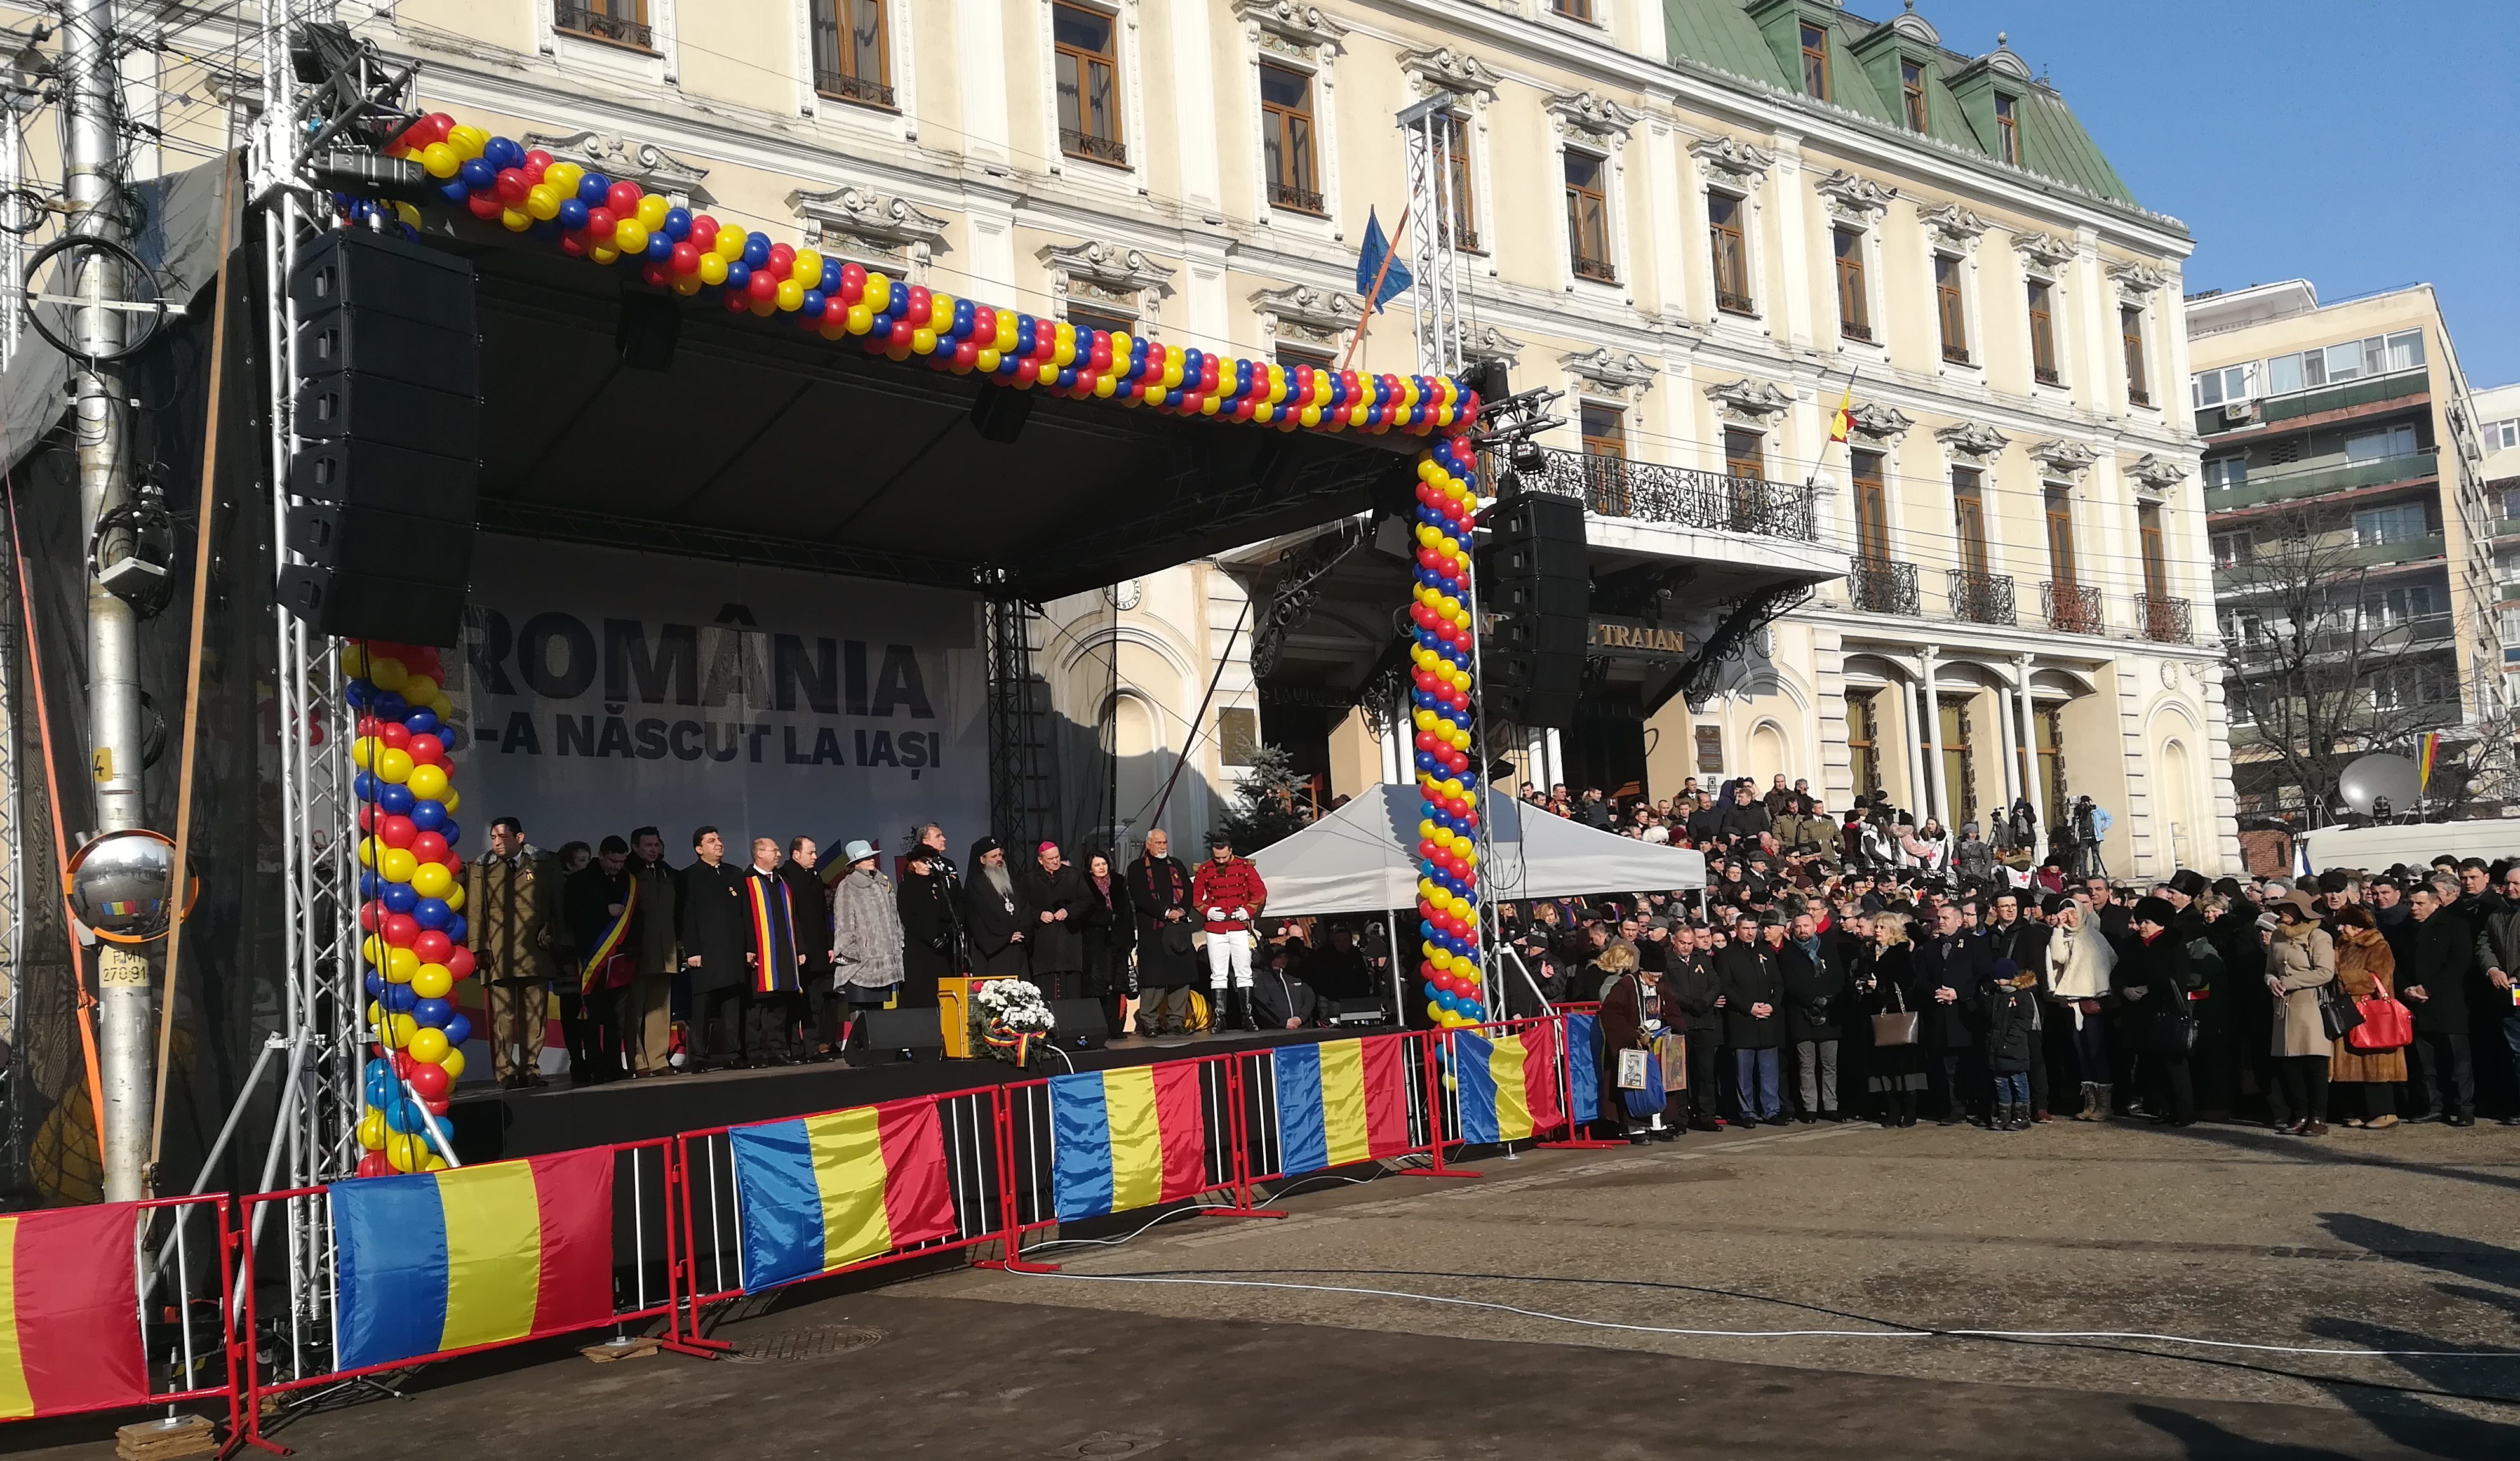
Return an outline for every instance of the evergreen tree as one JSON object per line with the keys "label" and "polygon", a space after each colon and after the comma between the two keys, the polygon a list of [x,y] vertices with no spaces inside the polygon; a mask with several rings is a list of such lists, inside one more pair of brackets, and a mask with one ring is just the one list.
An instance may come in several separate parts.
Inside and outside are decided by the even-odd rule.
{"label": "evergreen tree", "polygon": [[1312,815],[1307,778],[1297,773],[1290,753],[1281,747],[1262,745],[1256,748],[1236,794],[1236,804],[1226,815],[1219,828],[1239,855],[1248,856],[1281,840],[1309,823]]}

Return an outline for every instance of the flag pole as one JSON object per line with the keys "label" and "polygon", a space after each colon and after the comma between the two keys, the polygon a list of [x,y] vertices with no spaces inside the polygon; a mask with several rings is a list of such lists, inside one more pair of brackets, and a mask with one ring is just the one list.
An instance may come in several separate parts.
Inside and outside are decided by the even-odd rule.
{"label": "flag pole", "polygon": [[1379,298],[1381,288],[1388,276],[1391,263],[1398,253],[1414,205],[1414,197],[1404,209],[1394,229],[1371,288],[1366,296],[1366,311],[1339,368],[1343,374],[1350,369],[1370,328],[1372,318],[1380,310]]}

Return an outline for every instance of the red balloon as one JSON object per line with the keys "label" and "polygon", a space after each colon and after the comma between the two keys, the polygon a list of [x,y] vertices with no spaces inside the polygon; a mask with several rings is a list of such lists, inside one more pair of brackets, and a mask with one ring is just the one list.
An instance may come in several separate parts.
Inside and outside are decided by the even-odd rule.
{"label": "red balloon", "polygon": [[434,733],[423,732],[410,735],[404,749],[416,765],[443,764],[446,754],[442,738]]}
{"label": "red balloon", "polygon": [[355,1174],[360,1177],[387,1176],[395,1174],[395,1169],[382,1151],[372,1151],[364,1154],[356,1166]]}
{"label": "red balloon", "polygon": [[721,228],[712,215],[702,213],[693,218],[688,237],[698,251],[705,253],[713,250],[716,238]]}
{"label": "red balloon", "polygon": [[391,1057],[395,1071],[402,1080],[408,1081],[412,1071],[418,1064],[407,1050],[396,1050]]}
{"label": "red balloon", "polygon": [[557,159],[545,150],[535,149],[525,152],[523,162],[526,170],[537,174],[548,169]]}
{"label": "red balloon", "polygon": [[741,289],[727,288],[722,296],[725,308],[730,312],[745,312],[751,304],[751,298],[747,291]]}
{"label": "red balloon", "polygon": [[599,242],[610,241],[619,216],[608,207],[599,206],[589,209],[588,220],[583,231],[589,239]]}
{"label": "red balloon", "polygon": [[637,184],[624,180],[613,182],[606,197],[606,204],[616,219],[635,215],[644,194]]}
{"label": "red balloon", "polygon": [[413,1089],[425,1102],[444,1099],[450,1083],[442,1066],[431,1064],[417,1064],[407,1077]]}
{"label": "red balloon", "polygon": [[[784,280],[790,273],[796,254],[792,245],[783,242],[772,245],[768,251],[767,265],[776,277]],[[914,294],[921,291],[914,289]]]}
{"label": "red balloon", "polygon": [[380,932],[384,943],[391,947],[409,947],[421,932],[419,924],[409,914],[389,913],[383,918]]}
{"label": "red balloon", "polygon": [[387,815],[381,821],[377,834],[379,838],[387,848],[408,848],[418,834],[417,828],[408,817]]}
{"label": "red balloon", "polygon": [[564,232],[561,242],[564,253],[573,257],[585,256],[587,248],[582,230]]}
{"label": "red balloon", "polygon": [[382,904],[372,901],[361,904],[359,913],[359,925],[364,932],[375,933],[378,929],[383,916]]}
{"label": "red balloon", "polygon": [[459,947],[450,951],[443,962],[453,978],[460,980],[470,977],[474,971],[475,966],[472,952],[468,949]]}
{"label": "red balloon", "polygon": [[411,946],[413,952],[424,963],[444,964],[453,949],[452,942],[441,929],[424,929],[414,939]]}
{"label": "red balloon", "polygon": [[751,300],[766,302],[776,300],[778,281],[765,270],[756,270],[749,277],[745,291]]}
{"label": "red balloon", "polygon": [[521,168],[500,169],[495,178],[494,191],[503,203],[510,207],[516,207],[523,202],[533,185]]}
{"label": "red balloon", "polygon": [[469,210],[478,219],[487,221],[498,218],[506,206],[492,190],[472,195],[467,200]]}
{"label": "red balloon", "polygon": [[407,749],[411,733],[400,721],[384,722],[380,728],[378,737],[386,748]]}
{"label": "red balloon", "polygon": [[643,265],[642,277],[650,287],[660,289],[670,288],[674,278],[669,262],[651,259]]}
{"label": "red balloon", "polygon": [[[444,1117],[450,1104],[445,1098],[423,1099],[421,1103],[424,1109],[430,1115],[436,1117]],[[423,1067],[427,1069],[439,1069],[436,1067]]]}
{"label": "red balloon", "polygon": [[974,341],[967,338],[956,342],[953,356],[956,366],[964,368],[969,368],[975,365],[978,347]]}
{"label": "red balloon", "polygon": [[417,831],[411,842],[410,850],[415,858],[422,863],[442,863],[449,851],[442,835],[434,831]]}
{"label": "red balloon", "polygon": [[675,244],[671,257],[671,268],[674,275],[687,277],[698,273],[701,250],[692,239],[688,238]]}

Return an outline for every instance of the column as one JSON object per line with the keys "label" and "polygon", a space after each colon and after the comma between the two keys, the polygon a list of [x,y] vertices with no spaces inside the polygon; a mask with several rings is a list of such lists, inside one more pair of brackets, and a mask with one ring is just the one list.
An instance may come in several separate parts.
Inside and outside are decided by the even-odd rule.
{"label": "column", "polygon": [[[1551,727],[1544,733],[1544,749],[1547,775],[1541,781],[1544,791],[1565,778],[1561,730]],[[1577,789],[1570,787],[1570,792]]]}
{"label": "column", "polygon": [[1902,729],[1906,751],[1907,785],[1904,799],[1912,815],[1920,819],[1927,814],[1930,795],[1924,761],[1924,734],[1917,721],[1917,698],[1914,685],[1902,686],[1906,707]]}
{"label": "column", "polygon": [[2014,713],[2011,689],[2000,683],[1990,688],[1995,704],[2002,770],[2002,782],[2003,789],[2000,812],[2007,814],[2012,801],[2021,797],[2020,766],[2015,749],[2017,721]]}
{"label": "column", "polygon": [[1414,728],[1403,710],[1395,707],[1387,724],[1383,741],[1383,780],[1389,784],[1399,785],[1414,783]]}
{"label": "column", "polygon": [[1923,696],[1926,735],[1928,783],[1931,790],[1931,813],[1943,825],[1946,831],[1951,830],[1944,746],[1940,736],[1939,695],[1937,686],[1937,654],[1931,645],[1922,647]]}
{"label": "column", "polygon": [[2035,707],[2032,694],[2033,655],[2024,654],[2018,662],[2019,690],[2020,741],[2024,772],[2024,783],[2029,789],[2026,793],[2034,809],[2043,819],[2048,816],[2048,809],[2038,775],[2039,764]]}

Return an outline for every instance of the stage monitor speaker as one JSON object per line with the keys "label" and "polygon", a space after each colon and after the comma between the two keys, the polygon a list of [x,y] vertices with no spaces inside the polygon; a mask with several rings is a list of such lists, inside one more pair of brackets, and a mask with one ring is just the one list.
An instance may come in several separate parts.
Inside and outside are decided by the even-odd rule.
{"label": "stage monitor speaker", "polygon": [[1054,1020],[1053,1041],[1064,1049],[1083,1050],[1102,1048],[1108,1041],[1107,1012],[1102,1001],[1094,999],[1058,999],[1048,1001]]}
{"label": "stage monitor speaker", "polygon": [[1387,1018],[1378,1000],[1372,998],[1327,1001],[1328,1023],[1334,1027],[1367,1026],[1386,1023]]}
{"label": "stage monitor speaker", "polygon": [[482,450],[478,339],[473,273],[467,259],[393,236],[356,229],[329,232],[311,244],[289,280],[298,318],[292,429],[301,444],[291,465],[291,489],[306,500],[290,511],[287,540],[307,562],[286,566],[281,576],[282,604],[326,634],[445,646],[457,642],[469,582]]}
{"label": "stage monitor speaker", "polygon": [[893,1009],[872,1008],[863,1015],[866,1026],[865,1048],[850,1051],[853,1062],[861,1058],[877,1062],[892,1060],[905,1051],[914,1059],[943,1059],[943,1032],[938,1009],[933,1006],[917,1006]]}

